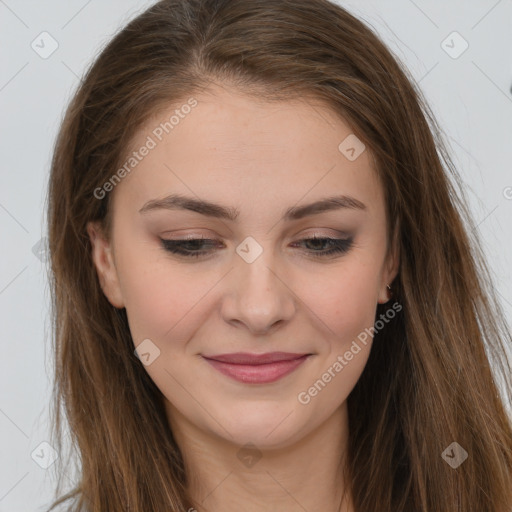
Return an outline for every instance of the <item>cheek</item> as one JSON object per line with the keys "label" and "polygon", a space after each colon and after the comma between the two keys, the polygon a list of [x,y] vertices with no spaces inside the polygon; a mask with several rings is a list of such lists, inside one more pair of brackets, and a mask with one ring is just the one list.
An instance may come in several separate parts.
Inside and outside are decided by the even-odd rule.
{"label": "cheek", "polygon": [[149,260],[142,250],[137,253],[133,252],[119,261],[118,268],[128,318],[133,339],[135,344],[147,338],[152,339],[159,344],[170,337],[177,343],[185,334],[187,323],[196,315],[196,311],[204,299],[205,294],[213,284],[194,276],[194,271],[171,262],[164,256],[153,257]]}
{"label": "cheek", "polygon": [[374,326],[377,302],[378,273],[374,268],[355,261],[330,273],[330,279],[309,281],[309,290],[307,303],[312,306],[314,313],[323,321],[318,323],[325,334],[323,347],[319,345],[320,352],[318,362],[314,367],[312,376],[306,381],[297,396],[300,412],[309,417],[313,417],[315,426],[333,413],[346,399],[357,383],[367,363],[372,343],[372,332],[370,328]]}
{"label": "cheek", "polygon": [[331,267],[321,275],[317,274],[302,281],[302,286],[298,293],[308,307],[322,323],[326,336],[337,349],[356,337],[360,332],[374,324],[378,294],[378,273],[375,265],[371,266],[364,264],[362,260],[355,258],[351,261],[341,265],[337,268]]}

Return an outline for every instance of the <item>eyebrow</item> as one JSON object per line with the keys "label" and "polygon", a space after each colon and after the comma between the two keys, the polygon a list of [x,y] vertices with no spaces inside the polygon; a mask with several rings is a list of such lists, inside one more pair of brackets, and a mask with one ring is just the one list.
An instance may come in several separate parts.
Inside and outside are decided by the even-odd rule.
{"label": "eyebrow", "polygon": [[[139,211],[142,214],[159,209],[176,210],[189,210],[207,216],[230,221],[236,221],[240,213],[236,208],[231,208],[207,201],[185,196],[178,194],[172,194],[164,198],[151,200],[145,203]],[[330,211],[346,208],[353,209],[366,210],[366,206],[362,202],[355,198],[344,195],[338,195],[325,198],[303,206],[288,208],[284,214],[281,220],[288,221],[298,220],[308,216]]]}

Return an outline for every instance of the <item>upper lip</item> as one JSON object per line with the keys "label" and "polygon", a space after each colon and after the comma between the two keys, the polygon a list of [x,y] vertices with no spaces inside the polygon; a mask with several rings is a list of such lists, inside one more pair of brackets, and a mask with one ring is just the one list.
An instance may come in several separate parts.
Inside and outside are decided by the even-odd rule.
{"label": "upper lip", "polygon": [[202,355],[207,359],[210,359],[222,362],[234,364],[238,364],[259,365],[282,361],[294,360],[310,354],[304,353],[271,352],[269,353],[258,354],[244,353],[240,352],[238,353],[234,353],[206,356]]}

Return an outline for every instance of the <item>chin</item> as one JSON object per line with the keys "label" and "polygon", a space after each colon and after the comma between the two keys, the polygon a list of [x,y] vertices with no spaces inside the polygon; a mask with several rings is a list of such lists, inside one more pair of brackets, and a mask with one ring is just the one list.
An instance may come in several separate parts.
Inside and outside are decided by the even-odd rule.
{"label": "chin", "polygon": [[291,407],[287,408],[280,404],[276,403],[272,406],[248,406],[241,409],[236,407],[229,419],[225,415],[223,423],[229,433],[216,427],[217,434],[222,436],[228,441],[240,446],[251,443],[261,450],[284,448],[299,440],[306,426],[297,425],[298,411]]}

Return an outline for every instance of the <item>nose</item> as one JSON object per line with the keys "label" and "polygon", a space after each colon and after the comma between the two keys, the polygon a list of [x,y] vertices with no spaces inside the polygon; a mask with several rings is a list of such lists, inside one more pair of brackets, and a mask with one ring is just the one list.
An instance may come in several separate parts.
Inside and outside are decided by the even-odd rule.
{"label": "nose", "polygon": [[226,293],[222,305],[222,315],[225,321],[236,326],[243,326],[254,335],[268,334],[279,326],[287,324],[295,313],[297,300],[292,290],[293,286],[286,274],[278,268],[272,260],[270,250],[265,250],[258,258],[250,263],[236,256],[234,260],[235,268],[229,274]]}

